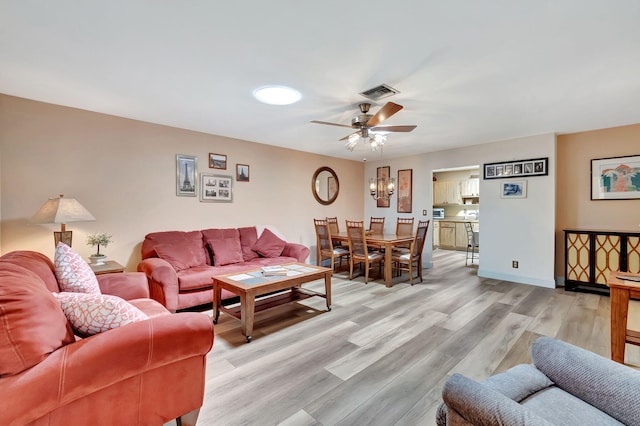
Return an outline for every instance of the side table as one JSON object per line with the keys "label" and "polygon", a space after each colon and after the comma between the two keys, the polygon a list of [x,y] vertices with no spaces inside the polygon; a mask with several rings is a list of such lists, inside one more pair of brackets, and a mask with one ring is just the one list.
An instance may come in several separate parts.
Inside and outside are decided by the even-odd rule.
{"label": "side table", "polygon": [[611,271],[606,284],[610,287],[611,319],[611,354],[612,360],[624,364],[625,344],[628,343],[636,345],[640,345],[640,332],[627,329],[627,320],[629,308],[629,301],[632,297],[636,299],[640,298],[640,282],[624,280],[624,276],[635,277],[640,277],[640,275],[616,271]]}
{"label": "side table", "polygon": [[104,263],[99,265],[95,264],[88,264],[96,275],[111,273],[119,273],[124,272],[125,267],[119,264],[118,262],[109,260],[104,262]]}

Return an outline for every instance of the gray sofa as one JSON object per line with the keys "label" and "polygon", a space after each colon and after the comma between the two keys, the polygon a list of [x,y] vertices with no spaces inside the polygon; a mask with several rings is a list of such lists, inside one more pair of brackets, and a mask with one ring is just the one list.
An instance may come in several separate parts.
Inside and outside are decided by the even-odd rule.
{"label": "gray sofa", "polygon": [[487,379],[480,383],[459,374],[452,375],[445,384],[442,393],[444,402],[438,409],[436,418],[438,426],[451,425],[578,425],[582,426],[597,425],[640,425],[640,372],[575,346],[547,337],[541,337],[534,342],[531,349],[533,365],[519,365]]}

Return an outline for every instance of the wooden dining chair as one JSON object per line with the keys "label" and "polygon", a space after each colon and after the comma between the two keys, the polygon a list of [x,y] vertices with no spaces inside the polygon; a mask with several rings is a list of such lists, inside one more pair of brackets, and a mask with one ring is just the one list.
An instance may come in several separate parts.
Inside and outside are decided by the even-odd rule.
{"label": "wooden dining chair", "polygon": [[314,223],[317,239],[317,265],[321,266],[323,260],[330,259],[330,266],[332,270],[335,270],[335,261],[338,257],[341,266],[342,262],[342,259],[349,256],[349,252],[347,249],[340,247],[334,247],[331,237],[331,228],[326,220],[320,219],[314,219]]}
{"label": "wooden dining chair", "polygon": [[326,217],[326,220],[328,223],[332,234],[336,234],[340,232],[339,229],[338,221],[337,217]]}
{"label": "wooden dining chair", "polygon": [[367,246],[365,230],[363,221],[351,221],[347,220],[346,225],[349,244],[350,260],[350,270],[349,279],[351,280],[353,276],[353,270],[354,264],[358,263],[360,265],[364,264],[365,270],[365,283],[368,283],[369,273],[371,266],[377,263],[381,272],[382,268],[384,257],[380,252],[370,252]]}
{"label": "wooden dining chair", "polygon": [[414,218],[401,218],[397,218],[396,231],[396,235],[413,235]]}
{"label": "wooden dining chair", "polygon": [[369,232],[373,234],[377,234],[381,235],[384,234],[384,226],[385,218],[383,217],[371,217],[370,219]]}
{"label": "wooden dining chair", "polygon": [[[413,235],[413,231],[414,219],[413,217],[409,218],[401,218],[397,218],[396,231],[396,235],[400,236],[401,235]],[[410,242],[405,244],[400,244],[396,247],[401,248],[410,249]]]}
{"label": "wooden dining chair", "polygon": [[411,285],[413,285],[414,273],[414,267],[417,273],[416,278],[420,278],[420,282],[423,282],[422,273],[422,253],[426,238],[430,220],[425,221],[419,221],[414,239],[410,244],[410,248],[408,252],[394,250],[392,253],[392,261],[395,268],[397,270],[401,273],[403,271],[408,271]]}
{"label": "wooden dining chair", "polygon": [[[338,218],[336,217],[326,217],[327,222],[328,222],[331,234],[334,235],[338,234],[340,232],[338,222]],[[342,244],[338,241],[339,242],[334,242],[334,246],[341,246]]]}

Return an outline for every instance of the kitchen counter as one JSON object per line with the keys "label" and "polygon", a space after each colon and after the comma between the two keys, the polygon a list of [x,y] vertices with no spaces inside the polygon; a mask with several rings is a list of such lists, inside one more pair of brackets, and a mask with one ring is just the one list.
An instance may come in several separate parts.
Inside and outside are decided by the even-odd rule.
{"label": "kitchen counter", "polygon": [[445,217],[444,219],[435,219],[436,222],[450,222],[459,223],[470,222],[475,224],[479,223],[479,220],[467,220],[455,217],[456,218],[449,218]]}

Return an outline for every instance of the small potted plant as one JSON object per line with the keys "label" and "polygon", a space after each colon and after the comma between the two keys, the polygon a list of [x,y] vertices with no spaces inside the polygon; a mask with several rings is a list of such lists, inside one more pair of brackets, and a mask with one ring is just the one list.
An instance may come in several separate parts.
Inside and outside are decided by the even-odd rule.
{"label": "small potted plant", "polygon": [[99,264],[103,264],[106,259],[106,255],[100,253],[100,248],[101,246],[106,248],[111,241],[112,236],[108,234],[104,233],[97,233],[88,235],[87,240],[87,244],[90,246],[97,246],[96,253],[91,255],[90,258],[91,263],[99,265]]}

